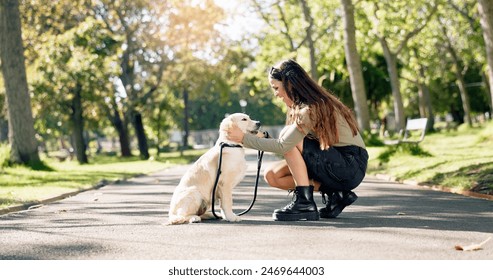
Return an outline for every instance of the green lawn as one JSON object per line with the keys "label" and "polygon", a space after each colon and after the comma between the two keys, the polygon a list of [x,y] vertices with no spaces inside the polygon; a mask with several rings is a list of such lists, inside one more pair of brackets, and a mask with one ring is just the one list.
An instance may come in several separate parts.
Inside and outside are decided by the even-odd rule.
{"label": "green lawn", "polygon": [[[456,131],[428,134],[423,142],[419,144],[419,149],[404,146],[394,150],[388,147],[369,147],[370,158],[369,169],[369,174],[386,174],[399,181],[410,180],[425,184],[444,186],[457,191],[464,190],[482,191],[484,193],[493,192],[493,123],[489,122],[480,126],[469,128],[463,124]],[[386,154],[391,156],[381,157]]]}
{"label": "green lawn", "polygon": [[183,164],[193,161],[201,155],[204,151],[199,150],[195,151],[185,151],[182,157],[178,152],[161,154],[159,158],[148,160],[141,160],[137,157],[127,158],[124,159],[113,156],[99,156],[90,159],[90,164],[80,165],[75,161],[58,162],[57,160],[44,158],[43,159],[47,166],[46,170],[33,170],[24,166],[8,167],[0,167],[0,210],[10,206],[22,204],[33,204],[43,200],[67,193],[89,189],[103,180],[108,182],[120,179],[124,179],[161,170],[176,164]]}

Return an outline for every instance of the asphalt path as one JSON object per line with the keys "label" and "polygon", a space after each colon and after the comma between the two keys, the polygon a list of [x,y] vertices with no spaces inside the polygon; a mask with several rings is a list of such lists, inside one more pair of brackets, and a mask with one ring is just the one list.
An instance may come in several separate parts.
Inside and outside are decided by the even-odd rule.
{"label": "asphalt path", "polygon": [[[112,184],[29,210],[0,215],[0,259],[5,260],[249,260],[493,260],[493,239],[482,245],[480,250],[470,251],[455,250],[455,245],[477,244],[493,236],[493,201],[431,190],[420,187],[385,181],[369,177],[355,190],[360,198],[336,219],[322,219],[318,221],[283,222],[273,221],[271,217],[273,210],[284,206],[291,200],[287,192],[271,188],[261,179],[256,203],[251,211],[242,217],[242,222],[232,223],[221,220],[211,220],[196,224],[165,226],[171,196],[182,175],[189,166],[185,165],[167,169],[157,173]],[[256,168],[255,157],[250,155],[247,176],[234,191],[234,208],[237,213],[247,208],[253,196]],[[322,206],[320,194],[316,193],[317,205]],[[266,156],[263,167],[273,158]]]}

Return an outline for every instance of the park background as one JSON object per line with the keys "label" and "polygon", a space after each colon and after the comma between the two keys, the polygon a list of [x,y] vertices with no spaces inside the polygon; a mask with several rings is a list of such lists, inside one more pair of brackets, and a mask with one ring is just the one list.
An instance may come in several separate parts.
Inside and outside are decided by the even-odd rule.
{"label": "park background", "polygon": [[[323,86],[331,91],[354,110],[371,155],[370,174],[386,174],[390,178],[489,194],[493,191],[493,128],[491,123],[493,82],[493,0],[460,0],[404,1],[298,0],[235,1],[115,0],[2,0],[0,6],[0,60],[2,71],[0,82],[0,201],[2,207],[32,203],[53,195],[90,188],[114,180],[158,170],[173,164],[191,162],[213,143],[219,123],[226,114],[244,111],[273,131],[285,122],[285,108],[273,95],[267,80],[267,70],[281,59],[294,58]],[[409,118],[427,117],[429,121],[425,140],[417,146],[386,147],[381,142],[386,138],[396,136]]]}

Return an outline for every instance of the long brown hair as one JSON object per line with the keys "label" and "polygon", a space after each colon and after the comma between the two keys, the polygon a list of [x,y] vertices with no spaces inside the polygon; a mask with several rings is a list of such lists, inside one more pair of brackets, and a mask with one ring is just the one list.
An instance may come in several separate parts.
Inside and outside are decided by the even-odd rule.
{"label": "long brown hair", "polygon": [[313,131],[317,134],[321,149],[326,149],[339,141],[339,132],[337,126],[337,119],[338,115],[344,117],[351,129],[354,137],[358,132],[358,126],[352,111],[330,92],[326,89],[318,85],[296,61],[289,59],[279,63],[277,67],[271,67],[269,74],[271,79],[275,79],[281,81],[288,97],[295,103],[287,115],[287,125],[296,122],[298,113],[303,107],[308,106],[310,110],[310,119],[313,126]]}

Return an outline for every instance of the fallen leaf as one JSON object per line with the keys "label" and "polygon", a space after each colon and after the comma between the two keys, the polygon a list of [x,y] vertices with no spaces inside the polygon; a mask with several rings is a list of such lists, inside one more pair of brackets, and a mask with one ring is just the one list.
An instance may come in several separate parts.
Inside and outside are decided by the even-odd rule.
{"label": "fallen leaf", "polygon": [[489,238],[488,238],[482,242],[478,244],[472,244],[465,246],[460,245],[456,245],[455,248],[456,250],[465,251],[472,251],[481,250],[483,245],[488,242],[491,238],[490,236]]}

